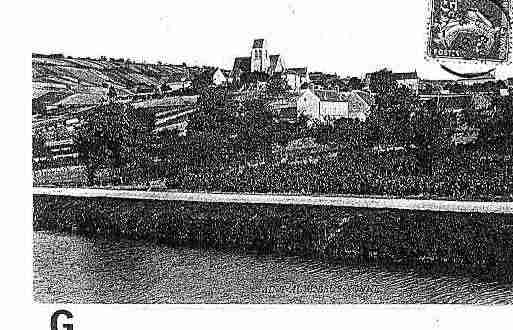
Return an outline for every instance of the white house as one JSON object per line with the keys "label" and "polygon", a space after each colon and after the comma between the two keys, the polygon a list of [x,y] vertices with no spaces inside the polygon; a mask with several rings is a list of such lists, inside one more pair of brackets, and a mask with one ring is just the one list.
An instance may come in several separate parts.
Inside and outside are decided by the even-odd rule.
{"label": "white house", "polygon": [[308,89],[302,93],[298,100],[298,113],[306,116],[311,120],[323,123],[331,122],[341,118],[348,118],[349,114],[349,101],[347,95],[336,91],[326,90],[313,90]]}
{"label": "white house", "polygon": [[363,91],[341,92],[329,90],[313,90],[308,89],[301,94],[298,98],[297,105],[297,109],[298,115],[305,115],[312,121],[317,121],[323,123],[328,123],[342,118],[357,119],[361,121],[365,121],[369,115],[374,101],[372,97],[369,93]]}

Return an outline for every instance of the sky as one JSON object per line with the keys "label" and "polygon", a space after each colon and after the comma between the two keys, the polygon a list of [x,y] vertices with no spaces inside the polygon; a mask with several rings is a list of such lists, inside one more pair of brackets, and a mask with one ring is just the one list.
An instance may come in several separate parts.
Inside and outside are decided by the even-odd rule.
{"label": "sky", "polygon": [[[31,3],[31,43],[33,52],[50,53],[62,53],[73,56],[100,56],[129,58],[140,61],[179,64],[219,66],[230,70],[235,56],[249,56],[252,40],[256,38],[266,38],[271,54],[282,54],[288,67],[308,67],[310,72],[320,71],[348,76],[359,76],[385,67],[397,72],[417,70],[421,77],[429,79],[449,79],[451,75],[443,71],[438,63],[425,60],[425,40],[427,33],[428,0],[362,0],[354,1],[270,0],[248,1],[217,0],[211,1],[188,0],[184,1],[168,0],[121,1],[104,0],[72,1],[44,0]],[[469,72],[479,72],[491,67],[483,65],[452,65],[453,69]],[[513,65],[502,65],[497,68],[498,78],[513,77]]]}

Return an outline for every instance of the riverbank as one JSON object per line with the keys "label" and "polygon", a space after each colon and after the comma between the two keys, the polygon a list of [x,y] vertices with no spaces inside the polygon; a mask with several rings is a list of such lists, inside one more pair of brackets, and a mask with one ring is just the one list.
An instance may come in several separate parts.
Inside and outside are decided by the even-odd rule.
{"label": "riverbank", "polygon": [[[161,192],[132,192],[137,195],[113,196],[99,194],[79,197],[57,193],[50,195],[34,190],[34,230],[47,230],[116,237],[126,237],[164,243],[171,246],[193,246],[202,248],[229,249],[267,254],[294,255],[330,261],[347,260],[358,262],[378,261],[384,264],[420,265],[442,269],[446,272],[464,272],[470,275],[492,280],[513,281],[513,214],[509,213],[481,213],[474,211],[462,211],[422,210],[394,209],[387,206],[380,208],[338,204],[324,205],[312,203],[279,203],[279,199],[266,203],[261,200],[250,203],[246,200],[217,202],[186,199],[165,200],[156,198]],[[146,199],[136,194],[149,194]],[[222,194],[210,194],[219,198]]]}

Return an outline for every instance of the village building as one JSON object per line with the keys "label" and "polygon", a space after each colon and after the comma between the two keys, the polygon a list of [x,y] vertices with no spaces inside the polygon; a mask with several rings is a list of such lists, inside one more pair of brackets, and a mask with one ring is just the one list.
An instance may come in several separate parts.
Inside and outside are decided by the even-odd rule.
{"label": "village building", "polygon": [[336,91],[328,90],[306,90],[299,99],[298,104],[298,112],[305,115],[312,120],[321,122],[322,123],[330,122],[342,118],[347,118],[349,113],[349,104],[347,95]]}
{"label": "village building", "polygon": [[270,77],[276,74],[281,74],[285,72],[286,68],[285,63],[280,54],[270,56],[265,39],[256,39],[253,43],[250,57],[239,57],[235,58],[232,74],[233,80],[239,80],[244,73],[264,73]]}
{"label": "village building", "polygon": [[302,93],[298,99],[297,109],[299,115],[304,115],[312,121],[316,121],[322,123],[329,123],[342,118],[353,119],[357,119],[361,121],[365,121],[369,115],[374,101],[369,93],[362,91],[342,92],[331,90],[312,90],[308,89]]}
{"label": "village building", "polygon": [[359,90],[354,90],[349,93],[349,118],[353,119],[357,119],[361,121],[361,122],[365,122],[369,116],[375,103],[375,100],[371,93]]}
{"label": "village building", "polygon": [[290,88],[295,91],[299,91],[304,85],[310,83],[309,75],[308,70],[305,66],[304,68],[290,68],[285,71],[285,79]]}
{"label": "village building", "polygon": [[366,74],[363,80],[366,90],[371,90],[371,82],[373,78],[380,74],[390,75],[390,79],[395,82],[400,86],[404,86],[412,90],[416,94],[418,94],[421,83],[421,80],[416,72],[394,73],[389,70],[383,70],[385,71],[380,71]]}
{"label": "village building", "polygon": [[184,72],[176,73],[175,74],[166,76],[163,80],[159,85],[163,92],[170,91],[177,91],[187,89],[192,87],[192,82],[190,73],[187,71]]}
{"label": "village building", "polygon": [[299,116],[298,109],[298,102],[300,95],[298,94],[290,94],[284,96],[277,100],[272,101],[267,105],[268,109],[272,112],[277,120],[281,122],[296,123]]}
{"label": "village building", "polygon": [[400,86],[404,86],[410,89],[416,93],[417,94],[418,94],[420,83],[420,79],[416,71],[415,72],[397,73],[392,73],[392,80],[396,81]]}
{"label": "village building", "polygon": [[213,85],[218,86],[226,85],[229,81],[229,77],[230,75],[229,71],[220,69],[221,68],[216,68],[213,73],[212,76],[212,81]]}

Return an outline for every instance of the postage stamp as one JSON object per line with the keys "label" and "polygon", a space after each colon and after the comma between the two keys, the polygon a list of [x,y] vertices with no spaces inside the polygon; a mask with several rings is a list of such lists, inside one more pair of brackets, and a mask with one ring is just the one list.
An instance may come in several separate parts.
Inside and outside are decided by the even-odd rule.
{"label": "postage stamp", "polygon": [[427,51],[427,57],[434,60],[443,61],[502,63],[509,61],[511,46],[511,0],[430,0],[429,13]]}

